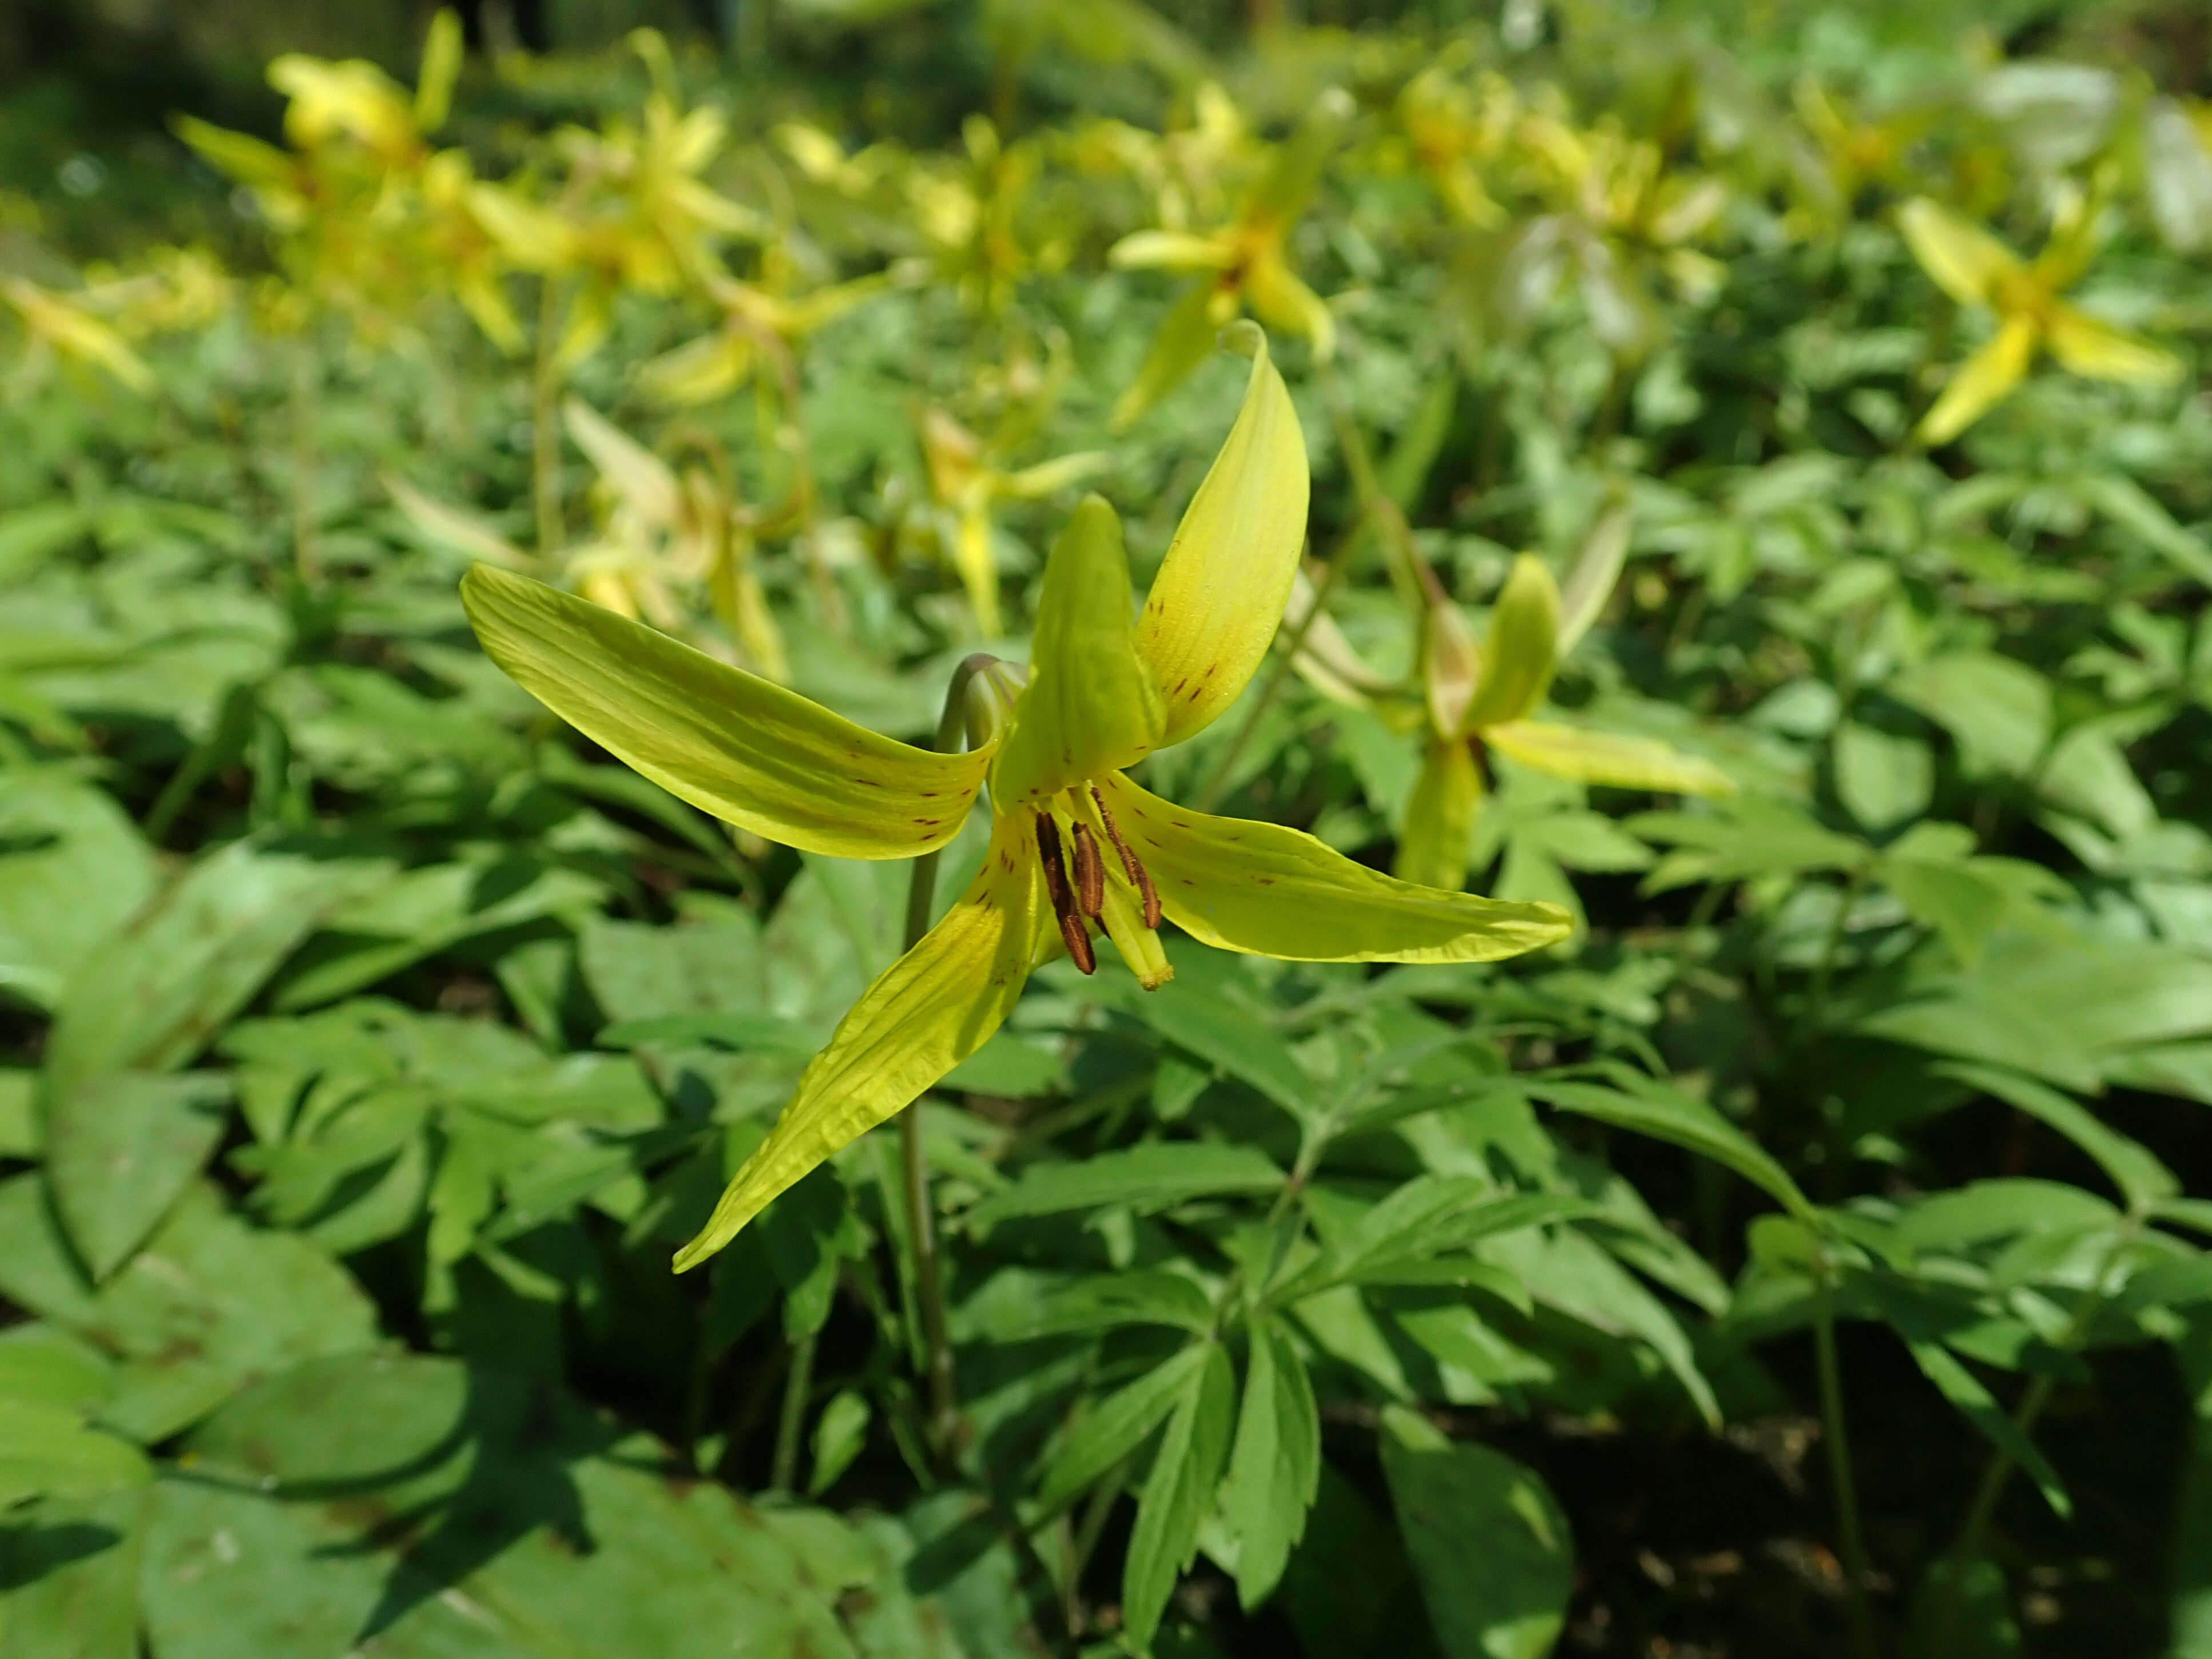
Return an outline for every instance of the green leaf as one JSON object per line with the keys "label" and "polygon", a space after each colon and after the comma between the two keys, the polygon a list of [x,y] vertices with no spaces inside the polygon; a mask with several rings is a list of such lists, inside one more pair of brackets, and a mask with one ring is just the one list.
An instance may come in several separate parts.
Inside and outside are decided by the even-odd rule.
{"label": "green leaf", "polygon": [[1230,1000],[1176,978],[1151,992],[1131,991],[1122,1000],[1123,1006],[1173,1043],[1225,1073],[1248,1084],[1293,1115],[1304,1116],[1311,1113],[1315,1088],[1279,1030]]}
{"label": "green leaf", "polygon": [[186,1449],[200,1478],[160,1487],[146,1545],[143,1607],[153,1649],[165,1659],[323,1659],[358,1650],[407,1659],[466,1653],[489,1659],[580,1659],[580,1656],[653,1655],[657,1659],[718,1659],[740,1649],[772,1659],[854,1651],[833,1605],[842,1593],[880,1572],[867,1546],[834,1517],[800,1509],[770,1520],[713,1482],[668,1482],[659,1474],[667,1452],[641,1436],[621,1440],[592,1413],[539,1383],[427,1357],[363,1354],[303,1365],[244,1395],[194,1435]]}
{"label": "green leaf", "polygon": [[1431,1175],[1418,1177],[1397,1188],[1331,1241],[1318,1257],[1288,1282],[1269,1291],[1272,1297],[1293,1301],[1333,1285],[1407,1282],[1418,1268],[1455,1252],[1464,1252],[1486,1237],[1550,1222],[1603,1215],[1601,1207],[1582,1198],[1500,1189],[1477,1176]]}
{"label": "green leaf", "polygon": [[2028,1077],[1992,1066],[1954,1063],[1936,1066],[1933,1070],[2011,1104],[2070,1139],[2099,1164],[2117,1188],[2130,1211],[2148,1212],[2165,1200],[2180,1195],[2180,1180],[2143,1145],[2106,1124],[2081,1103]]}
{"label": "green leaf", "polygon": [[1300,1358],[1271,1319],[1261,1314],[1247,1323],[1249,1358],[1225,1484],[1221,1493],[1223,1519],[1237,1544],[1235,1573],[1240,1604],[1249,1611],[1267,1599],[1280,1579],[1293,1548],[1304,1534],[1308,1513],[1316,1498],[1321,1465],[1320,1421],[1310,1378]]}
{"label": "green leaf", "polygon": [[1559,1109],[1669,1142],[1720,1164],[1753,1182],[1802,1221],[1817,1222],[1815,1208],[1781,1165],[1711,1106],[1665,1083],[1622,1071],[1626,1087],[1616,1089],[1564,1080],[1539,1079],[1528,1085],[1528,1093]]}
{"label": "green leaf", "polygon": [[246,1381],[315,1356],[365,1349],[377,1339],[374,1308],[349,1276],[310,1243],[293,1235],[254,1231],[224,1212],[215,1194],[204,1188],[189,1192],[143,1248],[109,1280],[95,1287],[84,1279],[51,1212],[43,1180],[34,1172],[0,1182],[0,1294],[131,1363],[117,1374],[115,1395],[101,1413],[102,1420],[138,1438],[161,1439],[207,1410]]}
{"label": "green leaf", "polygon": [[70,975],[87,953],[130,918],[151,895],[157,882],[153,852],[109,793],[59,771],[14,767],[0,773],[0,985],[43,1007],[56,1005]]}
{"label": "green leaf", "polygon": [[1960,759],[1969,774],[2021,778],[2031,775],[2050,740],[2052,726],[2052,691],[2049,680],[2023,662],[1988,652],[1962,652],[1937,656],[1903,672],[1883,687],[1886,693],[1920,712],[1948,732],[1959,746]]}
{"label": "green leaf", "polygon": [[[1992,1560],[1979,1557],[1964,1560],[1948,1555],[1930,1565],[1913,1595],[1909,1652],[1911,1659],[2013,1659],[2021,1652],[2021,1638],[2003,1572]],[[2183,1648],[2173,1649],[2177,1659],[2187,1659]]]}
{"label": "green leaf", "polygon": [[389,867],[372,861],[316,859],[259,848],[241,841],[203,858],[121,933],[107,939],[82,960],[64,992],[44,1061],[49,1101],[63,1097],[78,1080],[106,1071],[168,1071],[186,1063],[252,995],[327,913],[387,878]]}
{"label": "green leaf", "polygon": [[2063,1519],[2071,1517],[2073,1504],[2063,1483],[2047,1459],[1966,1367],[1948,1349],[1932,1340],[1908,1340],[1907,1346],[1916,1363],[1942,1395],[1996,1448],[2028,1474],[2054,1512]]}
{"label": "green leaf", "polygon": [[830,1487],[864,1448],[872,1413],[866,1396],[855,1389],[841,1389],[824,1407],[816,1424],[811,1440],[812,1464],[808,1484],[809,1496],[818,1496]]}
{"label": "green leaf", "polygon": [[114,1436],[86,1427],[74,1411],[20,1399],[0,1397],[0,1506],[9,1506],[32,1497],[83,1498],[148,1483],[151,1477],[150,1465],[135,1446]]}
{"label": "green leaf", "polygon": [[1140,1653],[1149,1647],[1176,1583],[1194,1556],[1200,1527],[1212,1510],[1228,1451],[1235,1404],[1234,1374],[1226,1350],[1211,1341],[1198,1347],[1203,1362],[1184,1382],[1165,1428],[1139,1499],[1123,1573],[1122,1613],[1127,1638]]}
{"label": "green leaf", "polygon": [[986,1229],[1005,1219],[1127,1203],[1141,1211],[1158,1210],[1199,1197],[1267,1192],[1280,1187],[1286,1176],[1273,1160],[1254,1148],[1205,1142],[1155,1142],[1124,1148],[1080,1161],[1033,1164],[1012,1185],[988,1197],[968,1213],[970,1224]]}
{"label": "green leaf", "polygon": [[1386,1431],[1379,1442],[1384,1475],[1439,1646],[1446,1659],[1544,1659],[1561,1634],[1573,1576],[1573,1543],[1566,1519],[1543,1482],[1533,1472],[1489,1448],[1469,1443],[1409,1444],[1398,1434]]}
{"label": "green leaf", "polygon": [[151,1497],[142,1484],[89,1498],[37,1500],[10,1511],[0,1534],[0,1650],[25,1659],[142,1659],[139,1630],[139,1574],[145,1521]]}
{"label": "green leaf", "polygon": [[233,1091],[228,1077],[205,1072],[168,1075],[129,1071],[86,1078],[51,1097],[48,1106],[47,1172],[58,1211],[81,1258],[97,1280],[107,1278],[143,1240],[197,1176],[222,1136]]}
{"label": "green leaf", "polygon": [[1877,833],[1925,812],[1931,798],[1934,781],[1933,759],[1926,745],[1916,739],[1893,734],[1848,720],[1839,725],[1834,735],[1833,774],[1838,797],[1862,826]]}
{"label": "green leaf", "polygon": [[1064,1504],[1111,1472],[1133,1452],[1168,1414],[1218,1349],[1216,1344],[1193,1343],[1079,1416],[1048,1465],[1038,1488],[1038,1502],[1048,1509]]}

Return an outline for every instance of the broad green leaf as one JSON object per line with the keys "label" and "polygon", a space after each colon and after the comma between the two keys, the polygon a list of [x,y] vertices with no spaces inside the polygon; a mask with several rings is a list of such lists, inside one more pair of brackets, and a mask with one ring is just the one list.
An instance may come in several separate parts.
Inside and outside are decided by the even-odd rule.
{"label": "broad green leaf", "polygon": [[389,878],[388,866],[362,860],[317,859],[261,848],[241,841],[204,858],[131,923],[83,958],[65,989],[47,1048],[44,1070],[50,1108],[81,1080],[106,1071],[169,1071],[191,1060],[220,1026],[251,999],[283,960],[331,911]]}
{"label": "broad green leaf", "polygon": [[2030,1078],[1994,1066],[1954,1063],[1936,1066],[1936,1071],[2013,1105],[2073,1141],[2106,1172],[2130,1210],[2144,1212],[2182,1193],[2179,1180],[2145,1146],[2100,1121],[2087,1106]]}
{"label": "broad green leaf", "polygon": [[1183,1347],[1170,1358],[1088,1409],[1075,1420],[1044,1470],[1036,1492],[1038,1502],[1049,1508],[1062,1504],[1104,1477],[1131,1455],[1170,1413],[1220,1351],[1216,1344],[1200,1341]]}
{"label": "broad green leaf", "polygon": [[2063,1483],[2047,1459],[1965,1365],[1947,1348],[1933,1341],[1908,1340],[1907,1346],[1916,1363],[1947,1400],[1995,1447],[2027,1473],[2055,1513],[2064,1520],[2072,1515],[2072,1503]]}
{"label": "broad green leaf", "polygon": [[1817,1212],[1782,1165],[1709,1105],[1664,1083],[1638,1078],[1621,1089],[1547,1079],[1531,1083],[1528,1092],[1561,1109],[1668,1141],[1724,1165],[1759,1188],[1799,1219],[1812,1223]]}
{"label": "broad green leaf", "polygon": [[1574,1574],[1573,1539],[1564,1514],[1538,1475],[1497,1451],[1474,1443],[1410,1443],[1387,1430],[1379,1440],[1384,1474],[1440,1650],[1447,1659],[1540,1659],[1552,1652],[1562,1630]]}
{"label": "broad green leaf", "polygon": [[1302,1359],[1264,1314],[1248,1322],[1248,1367],[1221,1502],[1224,1522],[1238,1544],[1235,1572],[1240,1604],[1249,1611],[1266,1600],[1279,1581],[1292,1550],[1304,1534],[1308,1512],[1316,1498],[1321,1467],[1320,1421],[1312,1389]]}
{"label": "broad green leaf", "polygon": [[1926,745],[1914,738],[1888,733],[1852,720],[1844,720],[1834,732],[1832,755],[1833,777],[1838,797],[1860,825],[1876,833],[1924,813],[1931,799],[1934,782],[1933,759]]}
{"label": "broad green leaf", "polygon": [[2049,741],[2053,720],[2051,682],[2027,665],[2014,659],[1985,652],[1962,652],[1937,656],[1901,673],[1883,689],[1947,729],[1958,744],[1961,760],[1969,772],[2026,777],[2033,772]]}
{"label": "broad green leaf", "polygon": [[1402,1185],[1329,1242],[1317,1259],[1271,1293],[1291,1300],[1338,1283],[1400,1283],[1409,1270],[1474,1245],[1484,1238],[1525,1227],[1601,1215],[1601,1208],[1584,1199],[1550,1194],[1516,1193],[1474,1176],[1427,1175]]}
{"label": "broad green leaf", "polygon": [[1024,1335],[1109,1329],[1121,1326],[1147,1324],[1180,1328],[1200,1335],[1211,1331],[1214,1317],[1213,1300],[1200,1285],[1181,1273],[1162,1270],[1087,1275],[1045,1297],[1026,1318]]}
{"label": "broad green leaf", "polygon": [[1247,1083],[1293,1115],[1306,1116],[1314,1109],[1315,1087],[1279,1030],[1233,1001],[1187,979],[1176,979],[1150,993],[1133,993],[1122,1000],[1126,1009],[1182,1049],[1223,1073]]}
{"label": "broad green leaf", "polygon": [[[802,1510],[781,1524],[744,1506],[714,1482],[668,1483],[652,1472],[667,1454],[641,1437],[624,1441],[556,1390],[424,1356],[362,1355],[304,1365],[243,1395],[187,1443],[202,1480],[161,1487],[146,1545],[143,1606],[154,1649],[167,1659],[322,1659],[361,1647],[402,1659],[469,1653],[489,1659],[565,1659],[613,1654],[708,1659],[743,1645],[771,1659],[853,1651],[834,1607],[840,1593],[875,1575],[870,1555],[835,1518]],[[411,1517],[407,1530],[378,1524],[394,1513]]]}
{"label": "broad green leaf", "polygon": [[189,1192],[144,1247],[106,1283],[95,1287],[86,1280],[52,1217],[43,1181],[34,1173],[0,1182],[0,1294],[131,1363],[116,1375],[116,1394],[101,1411],[101,1420],[137,1438],[161,1439],[198,1416],[246,1382],[316,1356],[362,1351],[376,1340],[374,1310],[349,1276],[311,1244],[294,1235],[252,1229],[224,1211],[211,1190]]}
{"label": "broad green leaf", "polygon": [[1200,1345],[1202,1363],[1184,1383],[1174,1405],[1139,1498],[1125,1564],[1122,1583],[1122,1611],[1127,1638],[1139,1652],[1148,1649],[1176,1583],[1195,1554],[1200,1528],[1213,1508],[1230,1448],[1235,1403],[1234,1374],[1227,1352],[1218,1343]]}
{"label": "broad green leaf", "polygon": [[970,1224],[984,1229],[1012,1218],[1043,1215],[1112,1205],[1128,1205],[1140,1210],[1158,1210],[1199,1197],[1272,1192],[1280,1188],[1286,1176],[1268,1156],[1254,1148],[1205,1142],[1154,1142],[1123,1148],[1079,1161],[1032,1164],[1012,1185],[990,1195],[968,1213]]}
{"label": "broad green leaf", "polygon": [[0,1505],[12,1505],[33,1496],[80,1498],[148,1483],[152,1469],[136,1447],[110,1434],[84,1426],[77,1413],[69,1409],[19,1399],[0,1397]]}
{"label": "broad green leaf", "polygon": [[153,892],[156,883],[153,853],[109,793],[58,771],[11,767],[0,774],[0,985],[40,1006],[52,1007],[78,962],[131,916]]}
{"label": "broad green leaf", "polygon": [[88,1498],[39,1500],[15,1508],[0,1530],[0,1651],[27,1659],[142,1659],[139,1625],[139,1579],[144,1528],[153,1496],[142,1483]]}
{"label": "broad green leaf", "polygon": [[96,1279],[104,1279],[129,1256],[190,1185],[221,1139],[228,1120],[233,1086],[222,1073],[125,1072],[87,1077],[48,1099],[47,1172],[58,1212],[81,1259]]}
{"label": "broad green leaf", "polygon": [[808,1485],[809,1496],[818,1496],[831,1486],[864,1448],[872,1411],[866,1395],[850,1389],[839,1391],[823,1408],[815,1425],[811,1440],[811,1465]]}

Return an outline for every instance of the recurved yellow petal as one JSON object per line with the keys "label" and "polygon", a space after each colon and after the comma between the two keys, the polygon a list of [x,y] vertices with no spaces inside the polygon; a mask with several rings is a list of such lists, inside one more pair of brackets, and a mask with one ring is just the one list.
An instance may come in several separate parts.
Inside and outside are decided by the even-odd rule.
{"label": "recurved yellow petal", "polygon": [[450,8],[441,8],[434,16],[425,40],[414,101],[414,122],[419,133],[432,133],[443,125],[450,111],[452,94],[462,64],[464,52],[463,29],[459,15]]}
{"label": "recurved yellow petal", "polygon": [[1268,650],[1295,581],[1306,520],[1310,474],[1302,430],[1280,376],[1261,340],[1243,406],[1231,430],[1182,520],[1152,588],[1138,626],[1137,644],[1167,704],[1166,744],[1179,742],[1203,728],[1236,700]]}
{"label": "recurved yellow petal", "polygon": [[2183,369],[2179,359],[2141,337],[2104,323],[2073,307],[2055,304],[2047,320],[2047,339],[2053,355],[2069,371],[2087,377],[2123,381],[2163,382],[2177,377]]}
{"label": "recurved yellow petal", "polygon": [[1462,730],[1477,730],[1499,722],[1518,720],[1540,702],[1556,667],[1562,606],[1558,586],[1542,561],[1529,554],[1517,556],[1492,612],[1488,637],[1483,652],[1481,677],[1467,709]]}
{"label": "recurved yellow petal", "polygon": [[1166,915],[1195,938],[1218,948],[1291,960],[1434,963],[1498,959],[1554,943],[1571,931],[1569,915],[1555,905],[1502,902],[1402,882],[1348,860],[1304,832],[1266,823],[1212,817],[1170,804],[1117,775],[1101,786],[1121,829],[1152,874]]}
{"label": "recurved yellow petal", "polygon": [[1120,520],[1103,498],[1092,494],[1080,504],[1049,553],[1036,623],[1028,690],[1018,705],[991,777],[994,805],[1002,811],[1133,763],[1159,745],[1165,720],[1161,698],[1137,650],[1132,592]]}
{"label": "recurved yellow petal", "polygon": [[1728,794],[1736,788],[1733,780],[1707,760],[1683,753],[1654,739],[1602,733],[1554,724],[1522,720],[1491,726],[1483,732],[1484,741],[1508,757],[1531,769],[1584,782],[1619,787],[1698,794]]}
{"label": "recurved yellow petal", "polygon": [[1620,499],[1604,511],[1589,532],[1561,597],[1561,617],[1557,646],[1559,655],[1565,657],[1599,617],[1618,580],[1629,546],[1632,516],[1628,502]]}
{"label": "recurved yellow petal", "polygon": [[981,636],[994,640],[1001,636],[1002,624],[999,599],[999,574],[993,543],[993,528],[987,500],[981,491],[973,491],[962,501],[955,516],[952,557]]}
{"label": "recurved yellow petal", "polygon": [[678,1272],[690,1268],[723,1247],[771,1200],[860,1135],[899,1112],[988,1039],[1014,1005],[1039,951],[1050,912],[1040,901],[1040,870],[1025,817],[1000,819],[981,870],[966,893],[922,939],[881,975],[847,1014],[826,1048],[812,1060],[770,1134],[730,1182],[705,1227],[674,1258]]}
{"label": "recurved yellow petal", "polygon": [[2023,267],[2018,257],[1985,230],[1953,214],[1927,198],[1914,198],[1899,210],[1899,223],[1916,258],[1933,281],[1961,304],[1990,306],[2000,279],[2020,273]]}
{"label": "recurved yellow petal", "polygon": [[1180,231],[1158,229],[1136,232],[1118,240],[1108,252],[1109,264],[1124,269],[1159,269],[1188,272],[1222,270],[1234,263],[1236,251],[1225,237]]}
{"label": "recurved yellow petal", "polygon": [[1482,677],[1483,657],[1462,611],[1449,599],[1440,599],[1428,606],[1425,616],[1421,665],[1424,694],[1433,734],[1454,739],[1466,730],[1465,719],[1476,688]]}
{"label": "recurved yellow petal", "polygon": [[2032,358],[2038,332],[2036,325],[2025,316],[2006,319],[1995,337],[1963,365],[1919,424],[1917,434],[1923,443],[1936,445],[1949,441],[2010,393],[2025,375]]}
{"label": "recurved yellow petal", "polygon": [[1457,891],[1466,885],[1471,837],[1483,794],[1481,777],[1465,739],[1431,737],[1425,748],[1422,767],[1408,799],[1394,868],[1400,879],[1423,886]]}
{"label": "recurved yellow petal", "polygon": [[462,599],[486,653],[533,696],[633,769],[702,811],[769,839],[830,855],[866,860],[908,857],[944,846],[959,832],[990,761],[989,750],[946,755],[917,749],[855,725],[803,697],[723,663],[583,599],[526,578],[479,564],[463,579]]}
{"label": "recurved yellow petal", "polygon": [[1116,402],[1110,422],[1116,431],[1127,428],[1185,379],[1212,352],[1218,331],[1237,315],[1238,296],[1209,276],[1200,280],[1182,296],[1163,320],[1134,380]]}
{"label": "recurved yellow petal", "polygon": [[563,403],[563,419],[570,435],[602,477],[646,522],[657,526],[672,525],[678,515],[681,494],[674,472],[660,459],[580,400],[572,396]]}
{"label": "recurved yellow petal", "polygon": [[1326,303],[1278,258],[1271,254],[1254,259],[1245,278],[1245,298],[1261,321],[1279,331],[1299,335],[1310,341],[1316,355],[1325,357],[1334,355],[1334,320]]}
{"label": "recurved yellow petal", "polygon": [[1036,499],[1105,471],[1112,464],[1112,455],[1103,451],[1086,451],[1059,457],[1004,476],[1000,482],[1000,493],[1019,499]]}

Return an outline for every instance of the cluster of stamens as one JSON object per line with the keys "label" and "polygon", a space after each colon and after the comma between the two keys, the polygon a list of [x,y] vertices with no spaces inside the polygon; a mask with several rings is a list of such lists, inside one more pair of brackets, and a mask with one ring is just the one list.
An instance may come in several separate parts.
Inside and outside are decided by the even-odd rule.
{"label": "cluster of stamens", "polygon": [[[1097,836],[1078,802],[1071,817],[1073,881],[1058,823],[1049,811],[1036,812],[1036,836],[1047,891],[1070,957],[1085,975],[1096,971],[1096,955],[1088,924],[1105,926],[1104,909],[1109,874]],[[1156,933],[1161,916],[1160,899],[1148,872],[1127,842],[1101,793],[1093,787],[1085,792],[1119,860],[1121,874],[1140,902],[1144,928]]]}

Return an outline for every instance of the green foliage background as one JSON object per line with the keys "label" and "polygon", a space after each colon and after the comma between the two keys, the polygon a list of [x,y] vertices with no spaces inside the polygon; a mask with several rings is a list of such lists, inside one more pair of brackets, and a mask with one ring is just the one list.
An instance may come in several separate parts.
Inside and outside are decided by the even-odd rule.
{"label": "green foliage background", "polygon": [[[40,1659],[1031,1655],[2212,1655],[2212,422],[2201,390],[2212,209],[2212,36],[2189,5],[1313,5],[1146,9],[1134,2],[484,6],[449,116],[393,144],[289,132],[261,63],[284,51],[380,61],[407,111],[427,10],[107,2],[0,23],[0,1654]],[[1019,658],[1043,550],[1085,481],[1121,508],[1141,584],[1230,422],[1243,365],[1212,353],[1133,421],[1113,417],[1187,279],[1112,258],[1131,233],[1255,224],[1253,180],[1327,118],[1326,165],[1279,225],[1282,261],[1326,301],[1333,353],[1255,292],[1313,455],[1312,567],[1364,693],[1281,653],[1236,711],[1146,771],[1159,793],[1298,827],[1380,868],[1396,857],[1422,751],[1424,569],[1480,623],[1522,549],[1566,577],[1609,512],[1629,514],[1626,570],[1552,692],[1559,718],[1700,758],[1735,785],[1710,800],[1576,783],[1486,751],[1490,791],[1463,848],[1477,890],[1566,902],[1586,924],[1562,947],[1498,967],[1316,968],[1171,945],[1169,987],[1056,964],[925,1108],[963,1421],[950,1459],[928,1449],[913,1254],[888,1130],[817,1170],[698,1273],[666,1265],[901,936],[904,870],[797,854],[716,825],[567,732],[477,652],[454,587],[487,555],[578,587],[892,734],[925,738],[953,663],[983,643]],[[2170,380],[2085,379],[2047,356],[1958,437],[1929,447],[1916,426],[2014,300],[1960,304],[1899,228],[1915,197],[2030,255],[2069,222],[2095,233],[2072,303],[2172,356]],[[731,212],[644,184],[653,99],[726,124],[686,174]],[[956,561],[977,502],[1004,638],[985,640]],[[158,121],[179,112],[276,145],[215,165]],[[433,196],[433,150],[541,219]],[[733,366],[691,396],[669,381],[711,348]]]}

